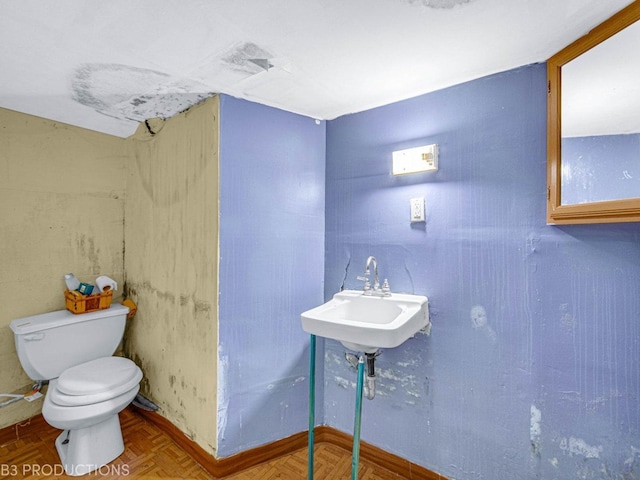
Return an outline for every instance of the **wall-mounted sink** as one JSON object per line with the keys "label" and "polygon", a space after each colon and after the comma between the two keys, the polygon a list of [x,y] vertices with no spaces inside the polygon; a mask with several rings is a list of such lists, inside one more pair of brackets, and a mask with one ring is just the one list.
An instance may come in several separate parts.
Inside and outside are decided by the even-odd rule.
{"label": "wall-mounted sink", "polygon": [[381,348],[392,348],[398,346],[429,324],[428,299],[424,296],[393,293],[385,297],[364,295],[362,291],[346,290],[334,295],[332,299],[324,304],[302,313],[301,316],[303,329],[311,334],[340,341],[345,347],[358,352],[372,353]]}

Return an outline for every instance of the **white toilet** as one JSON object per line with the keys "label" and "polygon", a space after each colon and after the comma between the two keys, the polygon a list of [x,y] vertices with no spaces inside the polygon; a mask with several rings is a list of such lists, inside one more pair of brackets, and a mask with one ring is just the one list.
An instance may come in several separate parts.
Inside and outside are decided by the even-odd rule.
{"label": "white toilet", "polygon": [[49,387],[44,401],[42,413],[45,420],[54,427],[64,430],[55,443],[61,461],[67,474],[73,476],[83,475],[104,466],[119,456],[125,450],[118,415],[136,396],[143,373],[132,361],[125,358],[111,356],[117,348],[123,336],[128,308],[122,305],[115,304],[107,309],[81,314],[74,314],[65,310],[12,320],[10,327],[14,333],[17,352],[23,369],[32,380],[49,380]]}

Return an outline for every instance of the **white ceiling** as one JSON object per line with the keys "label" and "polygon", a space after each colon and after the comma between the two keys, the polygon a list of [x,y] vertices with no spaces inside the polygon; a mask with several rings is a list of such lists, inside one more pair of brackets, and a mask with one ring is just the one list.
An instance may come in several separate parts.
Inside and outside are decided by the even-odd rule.
{"label": "white ceiling", "polygon": [[407,98],[522,65],[541,62],[632,1],[625,0],[139,0],[1,0],[0,5],[0,107],[11,109],[123,137],[133,134],[140,120],[152,117],[169,117],[217,91],[320,119],[329,119]]}

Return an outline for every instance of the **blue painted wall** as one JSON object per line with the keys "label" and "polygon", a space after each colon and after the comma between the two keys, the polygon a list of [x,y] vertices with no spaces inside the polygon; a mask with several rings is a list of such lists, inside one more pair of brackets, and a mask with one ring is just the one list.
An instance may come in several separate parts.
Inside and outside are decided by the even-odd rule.
{"label": "blue painted wall", "polygon": [[562,139],[562,204],[576,204],[580,203],[640,197],[640,134],[627,134],[625,135],[608,135],[566,138]]}
{"label": "blue painted wall", "polygon": [[[419,335],[398,348],[386,350],[378,360],[378,393],[375,400],[363,403],[362,439],[454,479],[626,479],[640,476],[640,228],[638,224],[559,227],[545,225],[546,159],[546,65],[532,65],[329,122],[327,127],[325,299],[343,287],[362,288],[355,277],[362,273],[367,255],[377,256],[381,277],[388,277],[393,291],[428,295],[433,325],[431,336]],[[343,360],[344,347],[327,340],[325,351],[324,422],[347,432],[352,432],[355,373]],[[431,143],[440,145],[440,171],[403,177],[391,176],[391,151]],[[427,221],[422,224],[409,224],[409,198],[422,196],[426,199]]]}
{"label": "blue painted wall", "polygon": [[220,114],[220,233],[218,415],[218,456],[224,457],[307,429],[308,337],[301,329],[299,313],[323,302],[324,250],[324,217],[325,123],[316,124],[312,119],[222,95]]}

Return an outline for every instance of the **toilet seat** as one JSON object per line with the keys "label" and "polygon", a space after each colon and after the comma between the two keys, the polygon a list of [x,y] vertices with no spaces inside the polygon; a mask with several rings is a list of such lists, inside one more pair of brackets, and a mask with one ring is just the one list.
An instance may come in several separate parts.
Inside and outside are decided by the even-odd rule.
{"label": "toilet seat", "polygon": [[142,370],[130,360],[122,357],[104,357],[69,368],[62,373],[55,384],[49,388],[48,396],[53,403],[60,406],[77,406],[94,404],[112,399],[136,387],[142,378]]}

